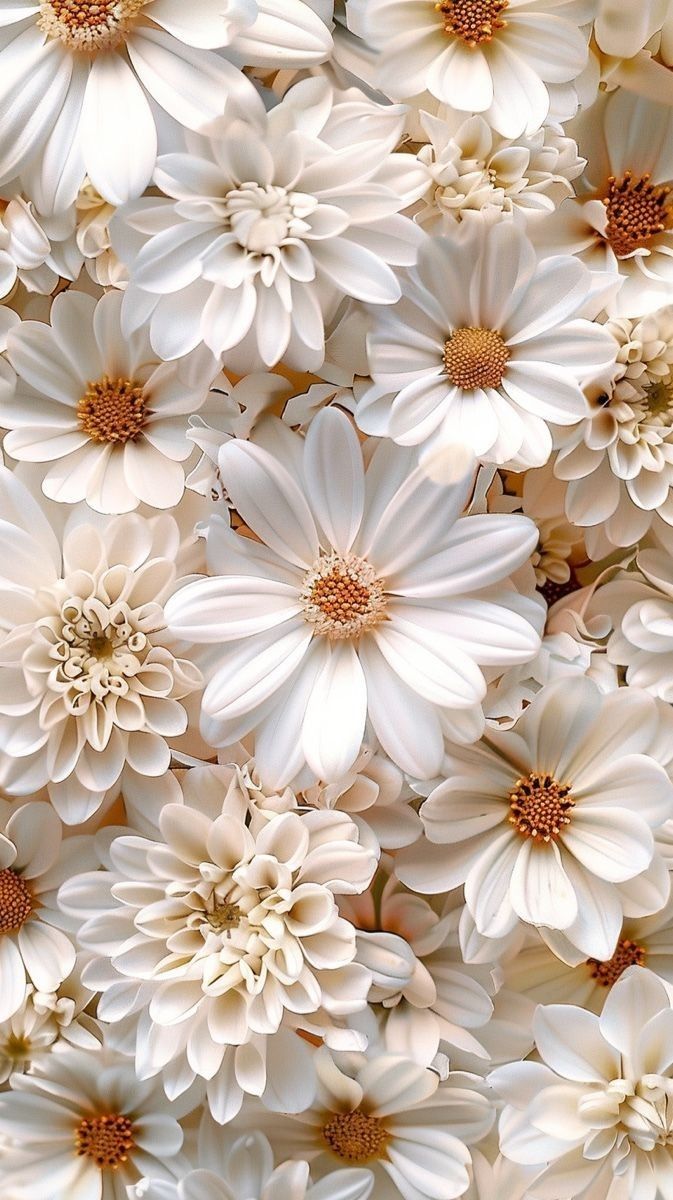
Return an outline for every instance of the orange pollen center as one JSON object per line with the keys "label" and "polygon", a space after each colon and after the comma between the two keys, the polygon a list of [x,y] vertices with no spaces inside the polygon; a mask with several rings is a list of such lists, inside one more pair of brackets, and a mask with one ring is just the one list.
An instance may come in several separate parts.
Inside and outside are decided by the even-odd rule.
{"label": "orange pollen center", "polygon": [[670,186],[652,186],[649,173],[635,179],[628,170],[620,181],[613,177],[608,180],[608,194],[603,200],[607,213],[606,237],[617,257],[626,257],[637,249],[646,247],[651,239],[670,228],[673,221],[673,213],[669,204]]}
{"label": "orange pollen center", "polygon": [[316,632],[338,640],[358,637],[363,631],[385,619],[385,595],[383,583],[378,579],[372,566],[366,560],[353,556],[342,556],[334,552],[318,560],[317,564],[307,573],[301,595],[305,619],[314,625]]}
{"label": "orange pollen center", "polygon": [[76,412],[80,429],[93,441],[99,443],[124,443],[137,437],[145,425],[146,414],[143,388],[132,381],[120,378],[114,379],[104,376],[100,380],[88,383],[87,390],[78,403]]}
{"label": "orange pollen center", "polygon": [[390,1136],[377,1117],[356,1110],[351,1112],[335,1114],[322,1129],[322,1136],[329,1149],[340,1158],[350,1164],[364,1164],[382,1157]]}
{"label": "orange pollen center", "polygon": [[612,986],[627,968],[633,965],[644,966],[646,958],[646,949],[629,939],[621,939],[612,957],[603,961],[592,958],[588,959],[586,964],[591,970],[591,977],[596,980],[598,985],[607,988]]}
{"label": "orange pollen center", "polygon": [[9,868],[0,872],[0,933],[15,932],[21,928],[33,911],[33,898],[27,884],[22,877]]}
{"label": "orange pollen center", "polygon": [[50,38],[59,40],[73,51],[91,54],[115,48],[121,44],[134,19],[149,0],[47,0],[41,5],[38,27]]}
{"label": "orange pollen center", "polygon": [[127,1117],[115,1114],[108,1114],[82,1120],[75,1133],[76,1152],[78,1156],[89,1156],[101,1170],[108,1169],[115,1170],[128,1159],[128,1154],[134,1147],[133,1124]]}
{"label": "orange pollen center", "polygon": [[442,0],[434,5],[437,12],[442,13],[445,33],[458,38],[471,48],[490,42],[496,33],[507,27],[507,22],[501,18],[501,14],[508,8],[509,0]]}
{"label": "orange pollen center", "polygon": [[526,838],[532,838],[539,843],[555,841],[564,826],[570,824],[570,813],[575,803],[570,794],[570,785],[558,783],[551,775],[532,772],[526,778],[519,778],[509,796],[510,804],[509,822],[514,825],[519,833]]}
{"label": "orange pollen center", "polygon": [[471,327],[465,327],[456,330],[445,343],[443,358],[446,374],[452,384],[465,390],[487,387],[496,388],[500,386],[510,356],[510,352],[501,335],[495,330]]}

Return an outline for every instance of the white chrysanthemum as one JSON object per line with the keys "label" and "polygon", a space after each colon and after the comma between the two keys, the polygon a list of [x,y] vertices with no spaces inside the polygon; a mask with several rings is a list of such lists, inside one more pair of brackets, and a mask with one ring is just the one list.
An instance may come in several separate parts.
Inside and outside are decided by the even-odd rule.
{"label": "white chrysanthemum", "polygon": [[369,1200],[375,1179],[366,1168],[358,1171],[344,1170],[331,1172],[316,1186],[312,1186],[307,1162],[296,1159],[284,1161],[274,1168],[274,1156],[268,1141],[261,1133],[250,1133],[236,1140],[230,1148],[225,1149],[219,1136],[216,1144],[211,1138],[204,1151],[200,1146],[198,1170],[186,1173],[178,1183],[167,1181],[143,1181],[130,1192],[131,1200],[197,1200],[273,1200]]}
{"label": "white chrysanthemum", "polygon": [[113,291],[96,302],[89,295],[67,292],[55,298],[51,311],[51,325],[25,320],[8,335],[7,355],[19,378],[13,398],[0,401],[0,425],[9,430],[4,439],[4,450],[15,459],[44,464],[43,491],[50,499],[71,504],[85,500],[95,511],[107,513],[125,513],[143,504],[166,509],[179,503],[185,488],[184,462],[194,449],[187,437],[188,417],[207,400],[209,387],[220,366],[204,346],[182,359],[166,364],[152,351],[144,328],[125,338],[120,323],[121,294]]}
{"label": "white chrysanthemum", "polygon": [[305,440],[276,421],[260,426],[254,442],[230,441],[219,451],[220,476],[232,502],[258,540],[236,534],[220,516],[211,518],[207,548],[212,576],[187,585],[168,605],[171,628],[179,636],[209,647],[210,680],[203,697],[203,732],[208,741],[224,745],[256,730],[255,758],[265,782],[278,786],[293,781],[306,762],[317,778],[330,783],[343,777],[359,755],[368,717],[385,752],[405,771],[426,778],[437,774],[442,757],[442,730],[451,727],[467,740],[477,737],[482,724],[481,701],[487,689],[479,664],[506,665],[531,659],[540,644],[536,630],[541,612],[535,602],[515,591],[507,576],[526,560],[535,543],[536,529],[525,517],[493,515],[460,518],[470,481],[463,478],[446,485],[432,482],[416,464],[414,452],[382,443],[374,451],[365,474],[360,445],[348,418],[330,407],[313,419]]}
{"label": "white chrysanthemum", "polygon": [[48,803],[33,801],[13,808],[6,800],[0,800],[0,976],[0,1020],[4,1021],[23,1008],[28,980],[38,992],[54,993],[71,972],[77,958],[73,935],[76,924],[59,910],[56,893],[61,884],[77,870],[86,870],[96,862],[89,837],[62,838],[62,824]]}
{"label": "white chrysanthemum", "polygon": [[673,102],[673,85],[670,68],[673,58],[673,11],[668,0],[642,0],[636,5],[623,4],[623,0],[598,0],[598,9],[594,25],[591,49],[602,84],[611,89],[622,86],[631,91],[664,102]]}
{"label": "white chrysanthemum", "polygon": [[85,820],[99,807],[106,792],[117,784],[125,768],[151,777],[165,773],[170,761],[169,740],[185,732],[188,716],[180,700],[200,686],[201,676],[193,664],[181,658],[175,640],[167,631],[163,603],[180,583],[177,563],[181,537],[174,518],[166,516],[148,519],[132,514],[89,522],[90,514],[74,509],[61,541],[27,488],[4,467],[0,475],[2,570],[2,639],[0,643],[0,781],[11,795],[26,795],[46,785],[62,819],[71,825]]}
{"label": "white chrysanthemum", "polygon": [[367,0],[360,22],[366,40],[380,52],[374,76],[377,86],[393,99],[402,100],[428,91],[442,102],[464,112],[482,113],[488,123],[506,137],[535,133],[548,117],[550,108],[549,85],[568,84],[580,75],[588,60],[587,38],[579,26],[591,20],[595,9],[595,0],[441,0],[436,5],[430,0]]}
{"label": "white chrysanthemum", "polygon": [[559,129],[546,125],[529,136],[507,139],[495,134],[483,117],[476,115],[461,120],[458,114],[449,113],[441,119],[421,111],[420,122],[429,142],[418,151],[417,158],[427,169],[430,181],[414,219],[430,233],[449,232],[453,222],[472,212],[486,210],[504,215],[515,213],[526,216],[553,211],[562,198],[572,193],[571,181],[581,174],[586,161],[578,157],[576,143]]}
{"label": "white chrysanthemum", "polygon": [[540,927],[543,936],[553,948],[556,930],[590,958],[610,959],[619,938],[625,907],[637,902],[642,913],[657,911],[667,900],[671,881],[652,834],[672,816],[673,786],[656,757],[660,725],[656,703],[644,692],[623,688],[604,697],[588,678],[560,679],[540,690],[511,731],[490,731],[477,746],[449,748],[443,770],[447,778],[430,795],[420,811],[429,843],[402,852],[395,870],[408,885],[426,892],[442,891],[464,882],[466,901],[480,934],[493,938],[505,937],[522,921]]}
{"label": "white chrysanthemum", "polygon": [[235,67],[215,51],[226,45],[236,60],[300,66],[325,60],[331,48],[331,36],[310,3],[296,0],[195,0],[188,9],[172,0],[101,0],[96,4],[70,0],[22,0],[17,4],[2,0],[0,22],[5,29],[0,50],[0,107],[6,115],[0,139],[0,180],[4,183],[21,173],[29,193],[43,211],[63,210],[75,200],[85,172],[99,193],[114,205],[141,194],[149,183],[156,160],[157,134],[153,104],[187,129],[198,129],[221,114],[228,99],[243,105],[256,103],[255,90]]}
{"label": "white chrysanthemum", "polygon": [[57,285],[61,276],[72,281],[77,278],[82,260],[74,239],[74,214],[67,212],[46,218],[35,212],[33,205],[21,195],[14,195],[7,201],[0,199],[0,299],[8,296],[19,279],[28,290],[48,295]]}
{"label": "white chrysanthemum", "polygon": [[87,956],[79,954],[67,979],[53,992],[37,991],[32,984],[27,985],[23,1005],[10,1017],[0,1023],[0,1083],[4,1084],[14,1072],[28,1071],[52,1052],[54,1046],[65,1043],[79,1047],[95,1048],[101,1043],[103,1035],[97,1021],[86,1010],[93,998],[93,993],[82,984],[81,975]]}
{"label": "white chrysanthemum", "polygon": [[549,424],[576,426],[589,411],[580,383],[613,366],[618,345],[602,327],[580,317],[592,287],[590,273],[569,255],[556,257],[539,264],[532,246],[518,225],[481,219],[456,225],[452,235],[429,240],[419,252],[418,273],[405,289],[405,297],[392,311],[375,313],[374,331],[368,337],[368,355],[374,385],[357,406],[356,420],[365,433],[391,437],[401,445],[466,443],[481,460],[500,463],[514,459],[518,468],[544,465],[553,448]]}
{"label": "white chrysanthemum", "polygon": [[429,1067],[440,1049],[452,1056],[455,1049],[488,1060],[488,1054],[479,1040],[481,1030],[493,1015],[494,978],[490,964],[467,965],[463,960],[458,933],[463,904],[462,894],[454,892],[436,910],[425,900],[404,890],[392,874],[385,884],[377,904],[371,892],[345,900],[342,910],[357,927],[358,960],[369,968],[373,980],[368,1002],[377,1006],[378,1015],[384,1022],[384,1041],[387,1049]]}
{"label": "white chrysanthemum", "polygon": [[441,1087],[436,1073],[401,1056],[382,1053],[370,1057],[338,1055],[336,1060],[323,1048],[315,1056],[319,1079],[318,1095],[314,1104],[292,1118],[263,1113],[259,1121],[272,1142],[297,1157],[308,1158],[313,1176],[323,1177],[336,1167],[349,1168],[357,1180],[357,1168],[366,1168],[373,1173],[375,1200],[449,1200],[464,1194],[468,1187],[471,1156],[467,1145],[488,1133],[494,1116],[490,1102],[475,1089],[475,1077],[456,1073]]}
{"label": "white chrysanthemum", "polygon": [[607,655],[610,662],[625,669],[626,684],[642,688],[667,703],[673,702],[673,560],[664,549],[643,549],[636,556],[636,570],[621,571],[594,596],[590,609],[610,616],[614,628],[607,642]]}
{"label": "white chrysanthemum", "polygon": [[413,264],[423,232],[398,212],[419,194],[419,172],[413,157],[391,154],[403,133],[404,109],[376,104],[355,89],[336,95],[324,79],[301,80],[267,113],[250,108],[245,121],[224,123],[207,138],[188,137],[189,153],[161,156],[153,178],[168,198],[148,198],[125,207],[112,222],[113,247],[129,268],[131,281],[123,302],[127,328],[149,321],[152,344],[165,359],[179,356],[204,341],[216,355],[227,351],[227,366],[243,374],[282,359],[302,371],[319,367],[324,358],[324,321],[343,294],[377,304],[391,304],[400,297],[400,285],[390,265]]}
{"label": "white chrysanthemum", "polygon": [[624,318],[612,320],[606,325],[619,344],[616,382],[606,388],[596,385],[590,400],[590,414],[574,429],[557,431],[558,454],[553,468],[557,477],[567,481],[566,510],[573,523],[589,528],[585,537],[593,557],[600,557],[614,546],[629,546],[645,536],[657,512],[669,525],[673,523],[673,311],[667,306],[637,321]]}
{"label": "white chrysanthemum", "polygon": [[360,842],[374,849],[396,850],[414,842],[421,833],[421,821],[411,803],[416,797],[404,780],[402,773],[382,752],[374,750],[371,746],[365,746],[349,771],[343,778],[332,783],[317,783],[305,787],[300,794],[300,800],[317,808],[343,812],[351,816],[360,831]]}
{"label": "white chrysanthemum", "polygon": [[33,1200],[37,1196],[63,1200],[127,1200],[127,1187],[143,1176],[170,1178],[181,1173],[183,1132],[159,1085],[139,1081],[128,1058],[105,1049],[87,1051],[68,1047],[36,1066],[32,1074],[13,1076],[12,1091],[0,1095],[0,1133],[11,1140],[11,1149],[3,1145],[3,1188],[18,1200]]}
{"label": "white chrysanthemum", "polygon": [[571,1192],[575,1200],[632,1200],[667,1196],[673,1176],[673,1128],[671,1050],[673,1011],[664,985],[648,971],[634,967],[613,987],[600,1017],[572,1005],[539,1006],[533,1024],[540,1061],[516,1063],[496,1069],[489,1078],[507,1102],[500,1128],[502,1153],[518,1163],[537,1167],[530,1196],[555,1197]]}
{"label": "white chrysanthemum", "polygon": [[80,189],[75,202],[76,222],[76,240],[78,248],[84,259],[86,270],[94,282],[105,288],[110,287],[125,288],[128,281],[128,271],[112,249],[109,228],[110,222],[117,208],[104,199],[86,177]]}
{"label": "white chrysanthemum", "polygon": [[307,1057],[295,1030],[328,1027],[344,1015],[364,1008],[370,981],[369,971],[355,963],[355,931],[339,914],[336,896],[359,892],[369,885],[377,858],[358,844],[357,826],[344,814],[324,812],[266,814],[246,825],[247,799],[226,771],[207,767],[186,772],[182,782],[184,802],[163,805],[154,838],[118,837],[110,847],[111,870],[79,876],[61,890],[61,904],[82,920],[80,943],[103,957],[83,974],[86,981],[103,989],[99,1018],[116,1021],[132,1015],[136,1030],[136,1064],[141,1078],[162,1072],[169,1090],[181,1093],[198,1076],[208,1081],[210,1109],[220,1122],[230,1119],[239,1109],[245,1092],[264,1096],[271,1105],[302,1107],[314,1094],[312,1074],[289,1096]]}

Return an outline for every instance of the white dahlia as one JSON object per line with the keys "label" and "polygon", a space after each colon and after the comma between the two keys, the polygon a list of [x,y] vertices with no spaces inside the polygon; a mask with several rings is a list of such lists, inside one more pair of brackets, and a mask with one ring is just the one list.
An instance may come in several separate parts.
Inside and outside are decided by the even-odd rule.
{"label": "white dahlia", "polygon": [[36,1066],[30,1075],[14,1075],[11,1091],[0,1095],[0,1133],[10,1140],[11,1148],[3,1144],[3,1189],[16,1200],[33,1200],[38,1196],[55,1200],[127,1200],[127,1187],[143,1176],[174,1177],[182,1172],[184,1161],[180,1153],[184,1134],[159,1085],[139,1081],[128,1058],[104,1048],[87,1051],[67,1047]]}
{"label": "white dahlia", "polygon": [[648,971],[634,967],[613,987],[600,1017],[570,1004],[539,1006],[533,1024],[539,1061],[515,1063],[495,1069],[489,1080],[506,1101],[500,1127],[502,1152],[516,1163],[537,1168],[530,1186],[530,1196],[543,1200],[571,1194],[577,1200],[659,1200],[670,1195],[673,1176],[673,1129],[671,1043],[673,1036],[673,1011],[664,985]]}
{"label": "white dahlia", "polygon": [[437,774],[442,758],[442,730],[453,727],[459,737],[476,738],[482,726],[481,701],[487,689],[480,665],[506,665],[533,657],[538,647],[539,606],[517,592],[507,578],[529,555],[537,539],[534,525],[522,516],[490,515],[460,518],[471,482],[463,477],[447,485],[432,482],[416,462],[414,452],[383,442],[375,448],[365,474],[360,444],[349,420],[330,407],[314,417],[305,440],[274,420],[260,426],[253,441],[230,440],[219,452],[221,480],[236,509],[256,537],[241,537],[220,517],[211,518],[207,541],[211,576],[189,584],[168,605],[170,626],[176,635],[207,647],[210,679],[203,697],[203,736],[224,746],[256,729],[255,758],[261,774],[273,787],[291,782],[307,763],[317,779],[336,782],[350,770],[360,751],[368,717],[384,750],[401,769],[424,778]]}
{"label": "white dahlia", "polygon": [[635,561],[636,570],[621,571],[594,596],[591,608],[612,618],[613,630],[607,642],[607,656],[612,663],[625,669],[626,685],[642,688],[666,703],[673,702],[673,560],[664,549],[648,549],[638,551]]}
{"label": "white dahlia", "polygon": [[0,142],[0,184],[22,175],[33,199],[43,211],[63,210],[75,200],[85,172],[99,193],[114,205],[141,194],[150,181],[157,154],[156,107],[187,129],[197,129],[222,114],[229,98],[244,106],[256,102],[255,91],[238,69],[215,51],[226,46],[235,59],[298,66],[325,60],[331,49],[331,35],[310,4],[298,0],[196,0],[186,9],[174,0],[100,0],[96,3],[73,0],[2,0],[0,7],[0,107],[5,115]]}
{"label": "white dahlia", "polygon": [[581,316],[592,287],[591,273],[569,255],[550,258],[540,264],[525,232],[513,223],[481,219],[458,224],[450,235],[428,240],[419,253],[417,273],[405,288],[404,298],[393,310],[376,312],[367,343],[373,385],[357,405],[356,420],[365,433],[390,437],[401,445],[444,445],[463,441],[483,461],[501,463],[514,459],[518,468],[544,465],[552,451],[550,424],[575,427],[588,413],[588,404],[580,384],[601,372],[612,370],[618,345],[605,329]]}
{"label": "white dahlia", "polygon": [[511,731],[490,731],[473,747],[448,747],[443,780],[420,809],[428,841],[401,852],[395,869],[404,882],[420,891],[438,892],[465,882],[465,899],[480,934],[492,938],[506,937],[521,921],[538,927],[553,949],[556,930],[587,956],[603,960],[613,956],[625,913],[634,904],[644,913],[657,911],[667,901],[671,882],[653,834],[673,815],[673,787],[663,766],[656,759],[661,726],[657,706],[650,696],[635,689],[620,689],[604,697],[592,680],[575,676],[548,684],[539,691]]}
{"label": "white dahlia", "polygon": [[360,22],[365,39],[379,52],[374,77],[377,86],[393,99],[402,100],[429,91],[435,98],[460,111],[483,114],[488,124],[508,138],[533,133],[546,121],[550,110],[550,85],[569,84],[581,74],[588,60],[587,35],[579,26],[591,21],[596,7],[595,0],[439,0],[367,0]]}
{"label": "white dahlia", "polygon": [[134,514],[91,521],[91,514],[73,509],[61,540],[28,489],[4,467],[0,473],[0,495],[4,519],[0,528],[1,567],[0,712],[0,784],[10,795],[26,795],[46,785],[59,814],[69,825],[84,821],[99,807],[106,792],[118,784],[124,769],[150,776],[163,775],[170,762],[169,740],[184,733],[189,721],[180,700],[200,686],[201,676],[192,663],[183,659],[165,621],[164,602],[178,585],[179,530],[173,517],[143,518]]}
{"label": "white dahlia", "polygon": [[155,508],[169,508],[180,502],[185,486],[184,462],[194,449],[187,437],[188,417],[204,403],[220,365],[204,347],[173,363],[164,363],[152,351],[144,328],[125,338],[120,326],[121,293],[112,291],[96,302],[90,296],[70,291],[56,297],[51,310],[51,325],[25,320],[8,334],[7,356],[18,375],[18,386],[12,399],[0,400],[0,425],[9,430],[4,439],[4,450],[15,459],[44,464],[43,492],[52,500],[73,503],[84,500],[99,513],[126,513],[143,502]]}
{"label": "white dahlia", "polygon": [[112,245],[131,273],[124,303],[126,329],[148,320],[152,345],[165,359],[180,356],[204,341],[216,355],[226,351],[226,365],[241,373],[276,364],[281,358],[301,371],[318,367],[324,359],[324,323],[343,294],[377,304],[393,304],[402,292],[391,266],[413,264],[423,232],[399,212],[423,190],[418,169],[411,156],[391,154],[403,132],[404,109],[376,104],[355,89],[336,95],[324,79],[300,80],[268,114],[250,105],[245,120],[222,122],[209,137],[188,137],[188,153],[161,156],[153,178],[165,197],[147,198],[125,206],[112,221]]}
{"label": "white dahlia", "polygon": [[101,957],[84,971],[84,981],[104,991],[98,1009],[100,1020],[125,1021],[135,1029],[136,1067],[142,1079],[162,1072],[169,1093],[182,1093],[197,1076],[207,1081],[208,1100],[215,1119],[226,1122],[240,1109],[244,1092],[261,1095],[270,1106],[300,1108],[311,1101],[315,1086],[306,1044],[295,1031],[317,1028],[321,1035],[345,1015],[365,1008],[370,972],[355,962],[356,944],[354,927],[340,916],[336,896],[363,891],[369,884],[376,865],[375,856],[358,844],[357,828],[347,815],[329,812],[285,813],[250,819],[246,798],[235,788],[224,788],[230,776],[215,766],[186,771],[182,783],[184,802],[163,805],[154,839],[121,835],[110,845],[110,869],[77,876],[62,888],[60,897],[64,910],[80,918],[80,943]]}

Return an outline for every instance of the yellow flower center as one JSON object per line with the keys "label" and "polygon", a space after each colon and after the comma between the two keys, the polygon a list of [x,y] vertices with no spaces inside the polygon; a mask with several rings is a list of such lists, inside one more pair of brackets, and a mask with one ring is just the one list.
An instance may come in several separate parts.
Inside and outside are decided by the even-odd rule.
{"label": "yellow flower center", "polygon": [[305,619],[314,625],[316,632],[337,640],[356,638],[366,629],[385,619],[385,595],[383,583],[378,579],[372,566],[367,561],[356,556],[343,556],[333,552],[323,558],[307,573],[301,595]]}
{"label": "yellow flower center", "polygon": [[129,379],[111,379],[104,375],[100,380],[88,383],[87,390],[78,403],[76,412],[80,429],[93,441],[99,443],[124,443],[137,437],[145,425],[146,414],[143,388]]}
{"label": "yellow flower center", "polygon": [[509,0],[441,0],[435,6],[436,11],[442,13],[445,33],[458,38],[467,46],[471,48],[490,42],[498,31],[506,28],[507,23],[500,15],[509,7]]}
{"label": "yellow flower center", "polygon": [[351,1112],[335,1114],[323,1128],[322,1136],[329,1149],[340,1158],[352,1165],[364,1164],[382,1157],[389,1139],[389,1135],[378,1118],[357,1110]]}
{"label": "yellow flower center", "polygon": [[206,919],[213,931],[219,933],[233,929],[238,927],[243,916],[242,911],[238,905],[232,902],[223,901],[215,904],[214,909],[206,914]]}
{"label": "yellow flower center", "polygon": [[122,43],[135,18],[149,0],[46,0],[41,7],[37,24],[47,37],[59,40],[72,51],[91,54],[115,48]]}
{"label": "yellow flower center", "polygon": [[33,898],[28,886],[22,877],[9,868],[0,872],[0,933],[15,932],[21,928],[33,911]]}
{"label": "yellow flower center", "polygon": [[628,967],[635,965],[641,966],[645,965],[646,955],[646,949],[626,937],[618,942],[616,950],[611,958],[603,961],[592,958],[588,959],[586,964],[591,970],[591,977],[596,980],[598,985],[607,988],[611,987]]}
{"label": "yellow flower center", "polygon": [[670,228],[673,221],[673,212],[669,203],[670,187],[652,185],[649,174],[636,178],[628,170],[620,180],[610,176],[607,195],[603,200],[607,213],[606,237],[617,257],[625,257],[637,249],[646,247],[652,238]]}
{"label": "yellow flower center", "polygon": [[75,1133],[76,1155],[90,1157],[101,1170],[115,1170],[128,1159],[128,1152],[134,1148],[133,1124],[128,1117],[115,1114],[108,1114],[90,1118],[83,1118]]}
{"label": "yellow flower center", "polygon": [[452,384],[466,390],[485,387],[496,388],[500,386],[510,356],[510,352],[501,335],[495,330],[471,327],[465,327],[456,330],[445,343],[443,359],[446,373]]}
{"label": "yellow flower center", "polygon": [[548,843],[556,840],[564,826],[570,824],[570,813],[576,802],[570,797],[570,784],[559,784],[551,775],[531,772],[526,778],[519,778],[509,796],[510,804],[509,821],[523,837],[530,838],[539,843]]}

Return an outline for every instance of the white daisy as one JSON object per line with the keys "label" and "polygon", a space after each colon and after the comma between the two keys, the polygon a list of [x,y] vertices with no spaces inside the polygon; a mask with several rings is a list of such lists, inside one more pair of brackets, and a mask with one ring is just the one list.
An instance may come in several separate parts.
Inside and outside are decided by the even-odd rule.
{"label": "white daisy", "polygon": [[11,1149],[3,1145],[3,1186],[18,1200],[31,1200],[38,1195],[56,1200],[127,1200],[127,1187],[146,1174],[168,1179],[180,1173],[183,1162],[180,1152],[184,1134],[159,1085],[139,1081],[127,1057],[102,1049],[88,1051],[68,1048],[37,1065],[30,1075],[14,1075],[10,1092],[0,1095],[0,1132],[11,1139]]}
{"label": "white daisy", "polygon": [[374,386],[359,403],[355,419],[365,432],[391,438],[403,445],[466,443],[482,461],[501,463],[515,458],[517,469],[545,464],[553,448],[549,423],[574,427],[589,413],[581,383],[613,366],[618,346],[605,329],[581,317],[592,287],[591,274],[567,254],[538,263],[534,249],[518,224],[483,219],[460,223],[449,236],[429,240],[419,251],[417,274],[405,289],[405,297],[394,310],[375,312],[374,327],[366,342]]}
{"label": "white daisy", "polygon": [[102,1042],[102,1032],[95,1018],[86,1011],[93,998],[93,993],[82,985],[81,974],[87,956],[79,954],[71,972],[55,992],[37,991],[32,984],[27,985],[24,1003],[13,1015],[0,1023],[0,1083],[5,1083],[13,1073],[27,1071],[51,1052],[54,1046],[65,1043],[84,1048],[95,1048]]}
{"label": "white daisy", "polygon": [[568,84],[580,75],[588,60],[587,35],[578,27],[590,21],[595,11],[595,0],[441,0],[436,5],[429,0],[368,0],[361,24],[365,38],[380,52],[375,74],[376,85],[393,99],[403,100],[428,90],[435,98],[463,112],[482,113],[489,124],[506,138],[535,132],[548,118],[550,107],[549,85]]}
{"label": "white daisy", "polygon": [[0,800],[0,976],[2,980],[0,995],[0,1020],[5,1021],[25,1006],[27,981],[39,992],[55,993],[74,967],[76,956],[73,934],[76,927],[74,922],[60,911],[56,899],[58,888],[76,869],[87,869],[96,862],[90,837],[62,838],[62,824],[49,804],[39,801],[30,802],[13,808],[6,800]]}
{"label": "white daisy", "polygon": [[0,107],[7,116],[0,139],[0,180],[3,184],[21,174],[33,199],[44,212],[64,209],[75,200],[85,172],[100,194],[114,205],[141,194],[150,181],[157,154],[157,132],[153,104],[187,129],[198,129],[221,114],[228,99],[244,106],[256,102],[255,90],[235,67],[215,51],[225,46],[245,60],[301,65],[326,59],[331,48],[331,35],[310,4],[297,0],[197,0],[187,9],[171,0],[108,0],[83,6],[76,0],[4,0],[0,6],[0,25],[5,28],[0,43]]}
{"label": "white daisy", "polygon": [[25,320],[8,335],[7,355],[19,378],[15,396],[0,403],[0,424],[10,431],[4,436],[4,448],[14,459],[46,464],[42,490],[52,500],[71,503],[85,500],[95,510],[106,513],[126,513],[143,502],[158,509],[177,505],[185,488],[184,463],[194,448],[186,436],[189,415],[202,406],[220,366],[205,347],[171,363],[163,363],[151,349],[145,329],[125,338],[120,323],[121,294],[113,290],[96,302],[90,296],[70,291],[56,297],[51,310],[51,325]]}
{"label": "white daisy", "polygon": [[501,1148],[506,1156],[523,1165],[538,1166],[530,1195],[537,1197],[555,1197],[571,1191],[576,1200],[630,1200],[641,1197],[662,1198],[669,1194],[673,1170],[673,1125],[671,1059],[673,1012],[664,986],[651,972],[634,967],[613,987],[600,1017],[572,1005],[550,1005],[538,1008],[533,1025],[540,1062],[515,1063],[495,1069],[489,1079],[508,1103],[501,1120]]}
{"label": "white daisy", "polygon": [[305,440],[272,420],[259,427],[254,442],[230,441],[219,452],[220,475],[232,502],[258,540],[235,534],[221,517],[212,517],[207,538],[211,577],[187,585],[168,605],[170,628],[179,636],[208,647],[210,680],[203,697],[203,736],[224,746],[256,729],[255,758],[265,780],[277,787],[292,780],[307,762],[317,779],[334,782],[350,770],[360,751],[368,716],[385,753],[402,769],[424,778],[437,774],[442,756],[442,728],[451,726],[469,739],[478,736],[482,721],[480,704],[487,688],[478,664],[522,662],[536,654],[540,609],[507,581],[508,574],[526,560],[537,538],[534,526],[525,517],[492,515],[460,518],[470,484],[466,478],[445,486],[432,482],[416,464],[413,452],[382,443],[374,451],[365,474],[360,446],[348,418],[332,407],[314,417]]}
{"label": "white daisy", "polygon": [[[182,782],[184,802],[162,805],[154,838],[118,837],[110,847],[111,870],[76,877],[60,891],[63,908],[81,920],[80,943],[102,957],[83,976],[104,992],[98,1007],[101,1020],[134,1019],[137,1069],[141,1078],[162,1072],[172,1093],[184,1091],[197,1076],[208,1081],[210,1109],[219,1121],[229,1120],[240,1109],[244,1092],[261,1095],[272,1105],[302,1107],[314,1095],[312,1071],[298,1085],[296,1076],[305,1070],[308,1056],[294,1030],[318,1028],[324,1034],[345,1015],[364,1008],[370,983],[369,971],[355,963],[356,944],[354,928],[339,915],[336,896],[360,892],[370,883],[377,859],[358,844],[357,827],[346,815],[326,812],[288,812],[249,819],[250,808],[235,778],[225,792],[219,768],[206,767],[185,772]],[[285,1078],[274,1084],[280,1059]]]}
{"label": "white daisy", "polygon": [[449,747],[444,767],[446,779],[430,795],[420,811],[430,845],[419,843],[401,853],[395,869],[404,882],[417,889],[435,893],[465,882],[465,899],[480,934],[493,938],[506,937],[522,921],[540,927],[545,940],[553,947],[556,930],[587,956],[605,960],[613,955],[621,931],[624,908],[636,902],[644,913],[657,911],[667,901],[671,881],[652,834],[671,818],[673,787],[664,768],[656,759],[661,724],[655,702],[644,692],[623,688],[604,697],[590,679],[578,677],[557,680],[540,690],[511,731],[489,733],[474,747]]}
{"label": "white daisy", "polygon": [[175,358],[204,341],[216,355],[226,351],[226,366],[242,374],[277,363],[281,358],[301,371],[317,368],[324,359],[324,322],[343,294],[378,304],[393,304],[401,290],[391,266],[413,264],[423,232],[398,212],[419,195],[418,170],[413,157],[391,154],[403,131],[404,109],[376,104],[355,89],[336,95],[325,79],[300,80],[267,114],[250,106],[245,120],[224,122],[207,138],[188,137],[188,153],[161,156],[153,179],[168,198],[147,198],[124,207],[112,221],[112,245],[130,270],[131,282],[124,299],[125,328],[149,321],[152,345],[165,358]]}
{"label": "white daisy", "polygon": [[28,489],[5,468],[0,473],[2,572],[2,639],[0,643],[0,783],[10,795],[26,795],[48,784],[51,799],[68,825],[87,820],[127,769],[152,777],[165,773],[170,761],[169,741],[187,730],[187,714],[180,700],[200,686],[201,678],[195,666],[181,657],[174,638],[167,632],[163,604],[179,584],[179,528],[171,516],[148,519],[131,514],[90,523],[90,513],[74,509],[61,540]]}

